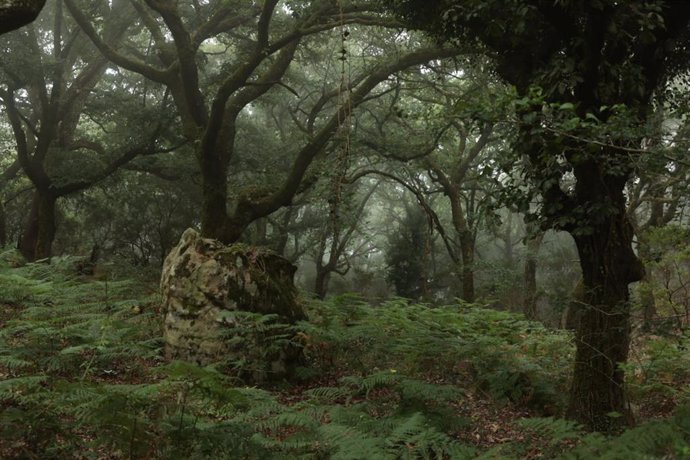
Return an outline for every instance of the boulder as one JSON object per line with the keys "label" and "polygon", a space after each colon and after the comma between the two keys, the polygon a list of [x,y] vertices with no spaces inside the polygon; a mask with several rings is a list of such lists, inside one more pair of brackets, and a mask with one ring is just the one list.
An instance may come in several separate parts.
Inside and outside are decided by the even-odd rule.
{"label": "boulder", "polygon": [[241,244],[225,245],[217,240],[201,237],[197,231],[188,228],[183,234],[179,243],[165,259],[161,281],[164,321],[165,354],[168,359],[178,359],[203,365],[219,362],[232,364],[245,380],[260,381],[286,376],[300,359],[301,353],[289,340],[289,325],[306,318],[298,300],[293,280],[296,267],[280,256],[268,250]]}

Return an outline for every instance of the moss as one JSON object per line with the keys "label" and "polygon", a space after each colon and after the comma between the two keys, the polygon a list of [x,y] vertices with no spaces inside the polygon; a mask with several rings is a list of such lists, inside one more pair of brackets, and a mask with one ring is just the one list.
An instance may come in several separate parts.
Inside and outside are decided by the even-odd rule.
{"label": "moss", "polygon": [[[229,284],[228,297],[237,300],[241,309],[254,312],[278,314],[292,320],[305,318],[302,307],[296,300],[297,292],[293,283],[293,276],[296,268],[287,260],[267,249],[250,246],[243,244],[234,244],[219,251],[217,257],[221,264],[229,269],[234,278],[234,283]],[[241,259],[241,267],[237,263]]]}
{"label": "moss", "polygon": [[[282,337],[290,334],[288,325],[280,325],[306,318],[302,306],[297,300],[297,292],[293,283],[295,268],[290,262],[269,250],[241,244],[226,246],[215,240],[201,238],[196,232],[186,231],[181,242],[166,260],[162,284],[166,307],[166,355],[194,362],[209,363],[220,359],[229,362],[253,362],[250,380],[256,381],[277,373],[276,369],[288,369],[301,358],[301,351],[289,344],[276,347],[274,336]],[[276,315],[274,318],[260,318],[266,314]]]}

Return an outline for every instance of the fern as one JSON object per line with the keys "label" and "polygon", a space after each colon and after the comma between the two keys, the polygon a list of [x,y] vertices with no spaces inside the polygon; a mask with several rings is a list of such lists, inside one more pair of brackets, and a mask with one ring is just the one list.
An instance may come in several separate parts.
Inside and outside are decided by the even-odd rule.
{"label": "fern", "polygon": [[[526,447],[514,442],[484,453],[459,441],[471,422],[457,414],[466,397],[476,386],[499,398],[539,410],[562,403],[572,348],[568,334],[552,332],[516,316],[471,305],[452,305],[432,308],[397,299],[374,308],[349,295],[310,306],[310,319],[295,327],[279,324],[276,317],[232,311],[227,318],[237,325],[233,336],[237,346],[224,363],[203,367],[177,361],[161,365],[160,317],[147,307],[156,301],[141,284],[125,281],[83,282],[62,271],[58,260],[58,268],[29,265],[10,272],[0,264],[0,302],[11,302],[0,335],[0,445],[36,446],[26,457],[85,458],[106,450],[115,458],[363,459],[439,459],[508,458]],[[545,438],[544,458],[687,458],[690,454],[690,416],[680,410],[672,419],[646,423],[615,438],[583,433],[577,425],[556,418],[525,419],[521,426]],[[242,372],[268,372],[259,362],[287,344],[304,347],[309,371],[325,379],[304,383],[311,389],[294,392],[283,387],[247,388],[226,372],[228,365]],[[659,384],[676,357],[686,358],[680,351],[659,347],[648,370],[649,384]],[[679,366],[673,368],[679,378],[686,374]],[[7,282],[22,289],[4,289]]]}
{"label": "fern", "polygon": [[524,419],[519,423],[523,426],[535,432],[547,435],[553,443],[557,443],[566,440],[580,438],[583,434],[583,428],[578,424],[574,422],[562,419],[549,418],[534,418]]}

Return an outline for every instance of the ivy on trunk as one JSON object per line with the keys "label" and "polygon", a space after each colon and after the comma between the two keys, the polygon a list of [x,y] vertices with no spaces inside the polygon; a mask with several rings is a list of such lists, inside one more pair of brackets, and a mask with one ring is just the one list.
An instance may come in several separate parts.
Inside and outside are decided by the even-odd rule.
{"label": "ivy on trunk", "polygon": [[[613,2],[558,2],[535,0],[507,4],[491,0],[477,2],[451,1],[389,0],[390,5],[411,24],[429,30],[446,39],[473,42],[489,52],[501,77],[515,88],[518,98],[516,104],[519,132],[514,147],[517,154],[529,160],[526,175],[541,198],[540,216],[543,227],[567,231],[575,238],[579,254],[584,286],[584,305],[576,338],[577,350],[568,415],[593,429],[605,431],[615,430],[627,419],[623,375],[620,365],[627,360],[630,333],[628,284],[642,279],[644,271],[632,248],[632,227],[626,214],[624,187],[633,174],[633,149],[639,146],[644,134],[634,127],[644,125],[652,110],[652,99],[674,74],[687,66],[687,48],[682,44],[690,18],[690,4],[681,0]],[[578,129],[593,119],[601,130],[622,108],[631,121],[628,129],[609,130],[605,142],[588,140],[588,133]],[[561,112],[568,113],[570,124],[558,125]],[[575,187],[563,183],[564,177],[574,177]]]}

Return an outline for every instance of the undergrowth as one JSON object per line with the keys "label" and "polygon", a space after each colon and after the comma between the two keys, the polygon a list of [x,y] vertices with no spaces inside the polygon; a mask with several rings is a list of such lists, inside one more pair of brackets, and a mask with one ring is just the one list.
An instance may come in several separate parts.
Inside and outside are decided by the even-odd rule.
{"label": "undergrowth", "polygon": [[[474,421],[466,416],[471,394],[479,393],[501,404],[524,408],[539,417],[561,414],[573,350],[568,334],[551,331],[515,315],[463,304],[435,307],[413,304],[401,298],[373,307],[351,295],[309,304],[309,321],[299,324],[292,343],[302,347],[307,359],[297,375],[302,379],[267,388],[248,387],[213,366],[201,367],[181,362],[164,362],[161,358],[160,310],[155,286],[124,280],[90,279],[74,275],[72,259],[55,259],[51,265],[37,264],[16,268],[0,264],[0,458],[261,459],[431,459],[516,458],[528,451],[530,439],[541,439],[545,458],[687,458],[690,416],[681,410],[671,419],[649,422],[612,439],[582,432],[578,426],[555,418],[526,418],[521,429],[536,433],[536,438],[516,439],[488,450],[466,443]],[[666,375],[652,367],[647,369],[648,375]]]}

